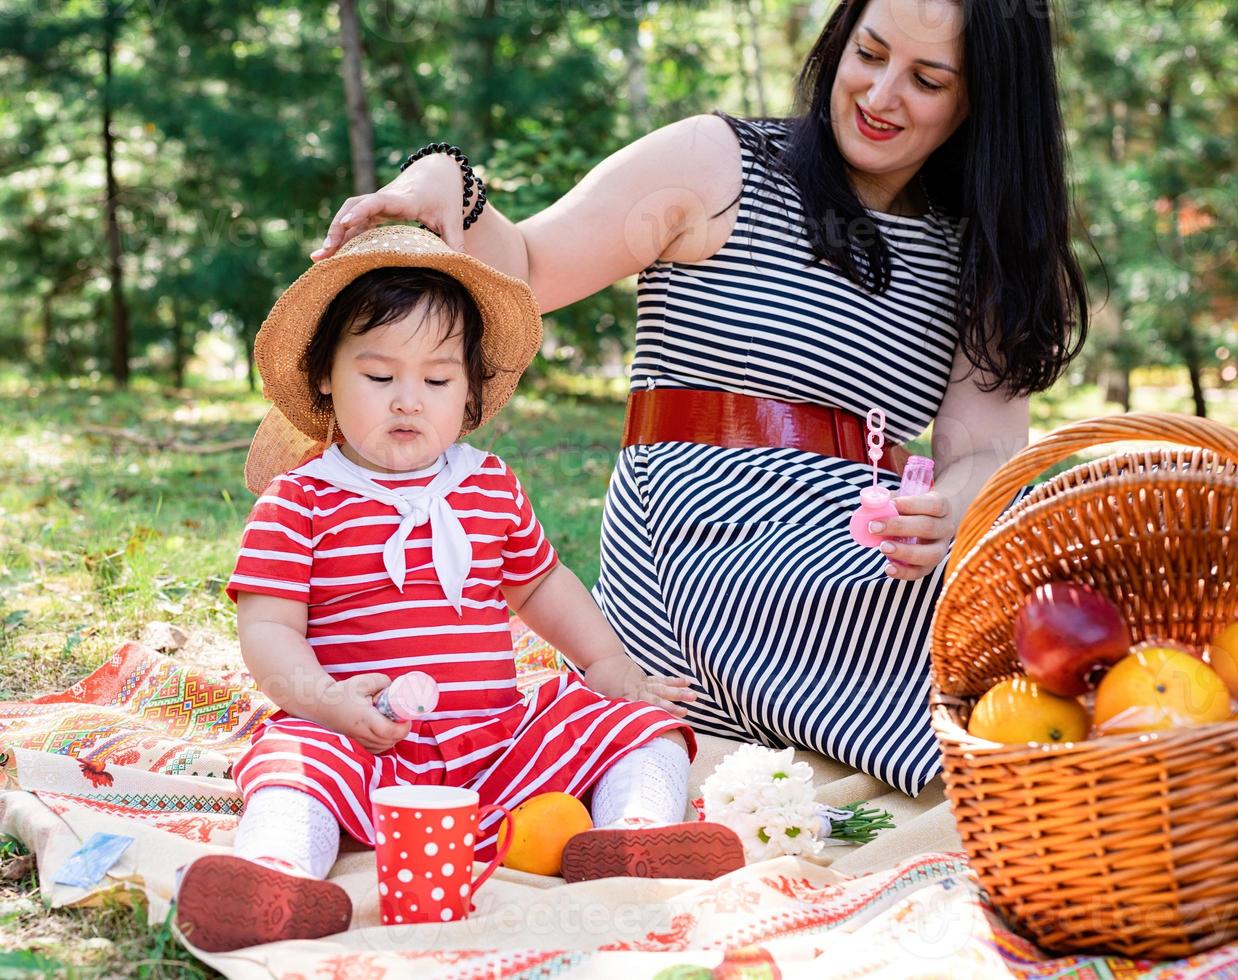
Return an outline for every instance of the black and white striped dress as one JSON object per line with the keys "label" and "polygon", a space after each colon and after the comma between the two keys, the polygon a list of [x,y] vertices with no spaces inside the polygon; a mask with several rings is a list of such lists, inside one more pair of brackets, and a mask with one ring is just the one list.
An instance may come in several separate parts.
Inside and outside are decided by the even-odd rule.
{"label": "black and white striped dress", "polygon": [[[915,795],[939,770],[939,759],[927,711],[929,624],[945,565],[916,582],[890,580],[881,553],[855,545],[848,533],[848,519],[873,471],[865,465],[788,448],[729,449],[684,442],[625,448],[612,475],[603,521],[600,578],[594,594],[633,658],[649,672],[689,675],[700,696],[688,719],[699,732],[820,752]],[[716,255],[697,263],[657,262],[640,274],[633,388],[680,387],[721,390],[838,407],[862,416],[877,405],[887,413],[887,439],[901,443],[922,433],[935,416],[947,386],[958,334],[951,308],[957,279],[958,227],[942,216],[902,217],[873,214],[892,251],[892,286],[886,294],[874,297],[814,260],[804,237],[796,187],[761,163],[745,143],[758,132],[778,141],[782,124],[740,122],[743,186],[734,232]],[[897,488],[896,474],[882,470],[881,483]]]}

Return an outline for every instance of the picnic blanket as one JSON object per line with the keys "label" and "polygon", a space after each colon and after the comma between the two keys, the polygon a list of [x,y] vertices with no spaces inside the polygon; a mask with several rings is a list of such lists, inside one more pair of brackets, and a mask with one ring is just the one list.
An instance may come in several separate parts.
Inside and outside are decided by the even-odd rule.
{"label": "picnic blanket", "polygon": [[[866,799],[893,812],[896,825],[869,844],[829,848],[820,862],[787,857],[758,863],[714,881],[616,879],[565,885],[560,880],[502,869],[477,893],[475,914],[461,922],[394,927],[379,925],[374,852],[356,849],[342,853],[330,876],[352,896],[355,916],[348,932],[317,941],[280,943],[224,954],[193,953],[230,978],[391,977],[481,978],[642,976],[676,980],[716,977],[1122,977],[1193,978],[1238,976],[1238,949],[1233,944],[1190,959],[1160,963],[1088,956],[1051,957],[1004,926],[982,894],[965,860],[939,781],[913,800],[864,774],[810,753],[797,754],[812,766],[820,801],[838,805]],[[176,868],[202,854],[228,851],[242,805],[229,769],[272,708],[243,671],[204,671],[136,643],[125,643],[105,664],[69,690],[26,702],[0,704],[0,831],[21,840],[35,852],[43,897],[53,906],[94,903],[109,893],[144,893],[153,924],[168,917]],[[84,841],[99,832],[135,838],[99,886],[87,889],[53,882],[57,872]],[[513,627],[522,686],[534,686],[559,667],[554,652],[516,622]],[[691,795],[719,761],[740,744],[705,736],[692,771]]]}

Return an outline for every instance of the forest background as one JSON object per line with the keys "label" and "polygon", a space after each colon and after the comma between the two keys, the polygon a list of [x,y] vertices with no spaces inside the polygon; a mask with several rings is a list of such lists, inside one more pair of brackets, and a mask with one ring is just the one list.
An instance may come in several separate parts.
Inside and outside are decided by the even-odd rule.
{"label": "forest background", "polygon": [[[126,382],[134,373],[182,388],[201,380],[249,379],[253,338],[274,298],[299,272],[345,196],[387,182],[410,150],[436,139],[462,146],[486,178],[492,198],[517,220],[556,200],[596,162],[646,131],[694,113],[720,108],[746,115],[787,114],[795,72],[829,13],[829,0],[724,0],[650,3],[631,0],[349,0],[337,4],[243,0],[71,0],[55,4],[0,2],[0,280],[9,312],[0,324],[0,357],[30,373]],[[1222,0],[1063,0],[1057,4],[1061,82],[1071,151],[1077,251],[1088,269],[1097,327],[1073,381],[1100,382],[1107,400],[1131,409],[1132,372],[1141,367],[1181,368],[1197,414],[1238,376],[1233,340],[1235,200],[1233,149],[1236,8]],[[619,374],[633,331],[632,283],[628,281],[548,316],[544,364]]]}
{"label": "forest background", "polygon": [[[787,114],[796,72],[832,8],[831,0],[345,0],[329,3],[255,0],[0,0],[0,412],[0,700],[23,699],[70,687],[126,640],[140,638],[201,665],[236,665],[234,609],[222,592],[251,500],[240,473],[247,443],[265,408],[252,364],[252,340],[278,293],[302,271],[346,196],[388,182],[410,150],[440,139],[464,148],[504,213],[518,220],[554,202],[604,156],[659,125],[716,108],[747,116]],[[1132,410],[1174,410],[1238,423],[1238,258],[1233,127],[1238,115],[1238,7],[1223,0],[1057,0],[1059,71],[1069,142],[1076,250],[1087,272],[1095,320],[1085,351],[1055,388],[1033,399],[1033,437],[1073,419]],[[515,465],[560,553],[587,584],[595,580],[601,505],[618,443],[635,314],[634,282],[626,281],[546,317],[546,346],[509,408],[477,437]],[[141,908],[49,912],[39,904],[37,877],[20,845],[0,840],[0,972],[165,976],[210,972],[186,959],[165,928],[147,929]]]}

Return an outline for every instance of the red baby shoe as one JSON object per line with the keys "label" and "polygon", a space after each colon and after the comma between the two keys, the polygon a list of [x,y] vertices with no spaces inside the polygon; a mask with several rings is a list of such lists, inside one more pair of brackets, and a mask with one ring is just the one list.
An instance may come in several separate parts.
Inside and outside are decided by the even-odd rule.
{"label": "red baby shoe", "polygon": [[225,952],[259,944],[292,939],[313,939],[347,930],[353,910],[348,894],[335,883],[287,873],[231,855],[211,855],[197,859],[185,869],[176,898],[176,924],[187,942],[207,952]]}
{"label": "red baby shoe", "polygon": [[567,883],[616,876],[632,877],[712,879],[743,867],[745,863],[742,844],[734,832],[720,824],[707,822],[685,822],[671,825],[589,830],[573,836],[565,847],[562,859],[562,876]]}

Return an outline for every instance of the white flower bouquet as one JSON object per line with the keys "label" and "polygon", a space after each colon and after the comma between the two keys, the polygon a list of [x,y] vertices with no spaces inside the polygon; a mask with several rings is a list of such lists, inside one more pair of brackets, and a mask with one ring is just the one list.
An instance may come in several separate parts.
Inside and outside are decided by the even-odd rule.
{"label": "white flower bouquet", "polygon": [[747,860],[756,861],[785,855],[817,857],[827,845],[870,842],[878,831],[893,826],[891,813],[857,803],[839,809],[816,802],[810,765],[794,761],[794,749],[775,750],[747,744],[724,758],[702,785],[704,818],[730,827],[741,839]]}

